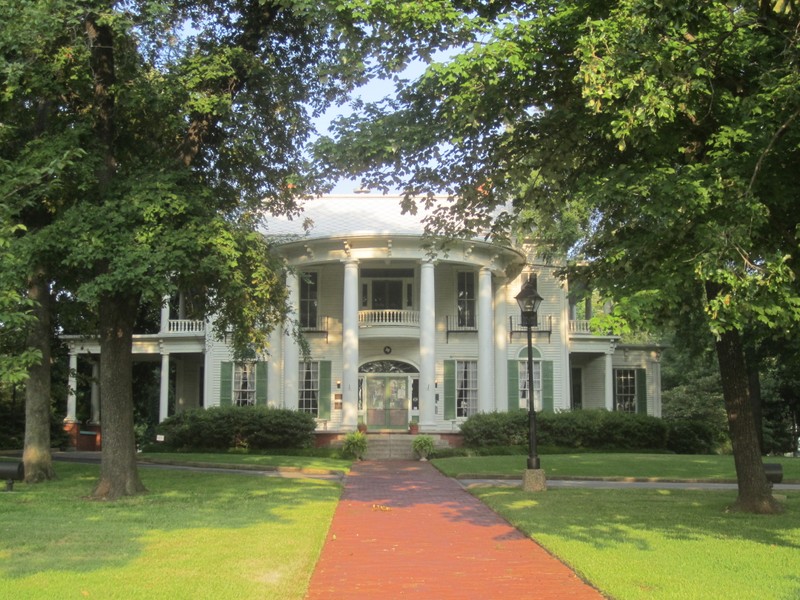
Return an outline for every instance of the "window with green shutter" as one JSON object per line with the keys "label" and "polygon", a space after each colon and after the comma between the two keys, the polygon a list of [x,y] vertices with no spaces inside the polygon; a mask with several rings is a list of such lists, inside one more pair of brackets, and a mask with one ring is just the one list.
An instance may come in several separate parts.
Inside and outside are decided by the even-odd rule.
{"label": "window with green shutter", "polygon": [[443,364],[444,372],[444,413],[443,415],[445,420],[452,420],[456,418],[456,372],[454,360],[445,360]]}

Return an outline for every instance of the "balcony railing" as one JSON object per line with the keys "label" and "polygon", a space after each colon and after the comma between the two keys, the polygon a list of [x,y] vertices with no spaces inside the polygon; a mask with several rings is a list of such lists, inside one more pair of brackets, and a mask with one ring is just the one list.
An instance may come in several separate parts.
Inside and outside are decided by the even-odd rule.
{"label": "balcony railing", "polygon": [[470,323],[459,323],[459,320],[457,316],[446,315],[445,319],[446,327],[446,342],[449,343],[449,338],[451,333],[477,333],[477,326],[474,320]]}
{"label": "balcony railing", "polygon": [[361,310],[358,315],[360,328],[379,327],[419,327],[419,311],[395,309],[385,309],[381,310]]}
{"label": "balcony railing", "polygon": [[589,325],[590,321],[588,320],[573,320],[575,319],[569,321],[569,330],[571,334],[591,335],[592,333]]}
{"label": "balcony railing", "polygon": [[[553,315],[538,315],[537,325],[531,328],[531,334],[546,333],[550,342],[553,326]],[[521,323],[521,317],[509,316],[509,339],[512,339],[515,333],[527,333],[527,327]]]}
{"label": "balcony railing", "polygon": [[317,321],[304,324],[301,324],[301,328],[304,333],[316,333],[323,334],[327,343],[328,340],[329,329],[328,326],[328,316],[320,316],[315,320]]}
{"label": "balcony railing", "polygon": [[201,320],[177,319],[173,319],[168,321],[168,333],[199,335],[205,334],[205,322]]}

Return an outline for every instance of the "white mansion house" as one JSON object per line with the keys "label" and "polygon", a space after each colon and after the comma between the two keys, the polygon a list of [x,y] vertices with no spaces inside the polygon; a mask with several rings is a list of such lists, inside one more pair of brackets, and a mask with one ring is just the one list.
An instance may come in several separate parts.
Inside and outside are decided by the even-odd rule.
{"label": "white mansion house", "polygon": [[[576,300],[571,302],[568,285],[554,275],[558,265],[539,263],[532,249],[502,246],[478,240],[454,241],[447,251],[432,256],[423,245],[421,217],[400,213],[400,198],[357,194],[350,196],[326,196],[308,202],[300,219],[273,218],[265,235],[281,240],[278,249],[296,272],[288,283],[295,315],[310,347],[306,361],[294,339],[281,326],[273,333],[269,354],[249,363],[233,363],[229,348],[213,334],[213,321],[190,321],[164,304],[159,333],[134,336],[135,359],[161,360],[160,420],[167,417],[171,385],[177,410],[222,405],[260,404],[312,412],[318,420],[318,431],[352,431],[362,422],[372,431],[406,431],[410,422],[417,421],[422,432],[456,433],[462,420],[477,412],[507,411],[528,407],[528,345],[515,297],[528,279],[535,277],[542,301],[533,335],[533,397],[537,411],[592,409],[661,414],[659,349],[655,346],[623,345],[617,337],[590,333],[587,320],[577,320]],[[67,336],[73,374],[80,354],[97,355],[100,347],[95,341]],[[76,421],[75,380],[70,382],[67,422]],[[98,388],[92,390],[92,422],[100,422]],[[307,232],[302,225],[307,218],[314,224]],[[171,363],[174,367],[174,381],[169,376]]]}

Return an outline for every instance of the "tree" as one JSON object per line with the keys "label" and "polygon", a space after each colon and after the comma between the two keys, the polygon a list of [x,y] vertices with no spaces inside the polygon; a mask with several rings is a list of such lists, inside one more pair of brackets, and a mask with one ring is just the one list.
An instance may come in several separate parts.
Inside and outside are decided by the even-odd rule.
{"label": "tree", "polygon": [[[445,64],[433,64],[419,80],[400,86],[396,100],[373,106],[338,123],[336,137],[319,145],[336,173],[364,173],[365,185],[403,187],[410,210],[415,196],[446,192],[453,197],[428,223],[433,230],[473,234],[492,226],[500,233],[513,223],[522,234],[536,237],[541,252],[564,252],[583,263],[580,273],[616,304],[615,311],[635,324],[689,320],[715,339],[740,491],[733,509],[758,512],[780,511],[762,469],[754,411],[749,399],[742,333],[755,322],[770,328],[792,327],[800,317],[797,271],[799,206],[794,175],[800,159],[798,41],[800,16],[793,3],[704,2],[689,0],[670,2],[572,0],[565,2],[509,2],[490,18],[474,20],[474,41]],[[507,208],[498,220],[496,207]]]}
{"label": "tree", "polygon": [[[286,313],[283,269],[256,228],[271,214],[295,212],[299,199],[322,189],[303,148],[313,130],[311,118],[374,72],[386,72],[402,67],[408,56],[434,48],[442,34],[439,24],[413,18],[406,29],[414,36],[388,35],[384,25],[367,23],[378,13],[395,20],[395,3],[229,0],[100,2],[96,0],[58,0],[49,3],[9,2],[0,6],[0,17],[6,25],[0,37],[0,156],[18,168],[35,149],[52,159],[60,151],[80,152],[82,157],[50,177],[59,184],[53,194],[37,187],[32,204],[16,201],[13,210],[16,221],[25,222],[27,208],[48,217],[26,233],[29,275],[46,264],[45,282],[55,279],[92,313],[101,346],[103,460],[95,497],[111,499],[144,491],[136,469],[130,373],[132,325],[140,303],[155,304],[180,289],[202,290],[205,313],[215,315],[217,329],[230,336],[238,353],[264,349],[270,328]],[[413,4],[400,12],[425,16],[424,7]],[[369,55],[381,58],[376,66],[366,67]]]}

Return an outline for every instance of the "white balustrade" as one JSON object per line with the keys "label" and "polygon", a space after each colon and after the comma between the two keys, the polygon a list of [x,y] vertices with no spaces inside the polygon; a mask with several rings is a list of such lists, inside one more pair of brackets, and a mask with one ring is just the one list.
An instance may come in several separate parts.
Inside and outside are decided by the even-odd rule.
{"label": "white balustrade", "polygon": [[359,327],[363,328],[370,327],[399,326],[419,326],[419,311],[395,309],[386,309],[382,310],[363,310],[358,313]]}

